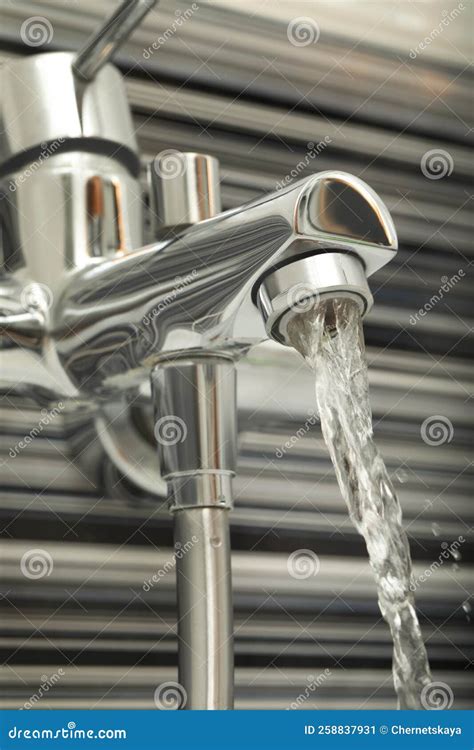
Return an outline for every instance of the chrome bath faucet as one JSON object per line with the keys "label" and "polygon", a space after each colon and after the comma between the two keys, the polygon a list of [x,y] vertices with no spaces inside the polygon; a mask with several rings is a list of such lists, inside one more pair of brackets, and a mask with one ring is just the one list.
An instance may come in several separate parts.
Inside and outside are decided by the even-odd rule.
{"label": "chrome bath faucet", "polygon": [[[155,2],[125,2],[80,53],[56,52],[15,59],[0,71],[0,227],[2,268],[0,278],[0,388],[13,389],[49,406],[60,400],[70,409],[90,409],[105,449],[125,472],[149,493],[160,494],[165,486],[175,522],[175,543],[188,551],[177,560],[179,623],[179,680],[186,696],[185,708],[231,708],[233,704],[233,653],[229,526],[236,447],[235,362],[255,344],[268,337],[288,346],[287,325],[303,300],[326,301],[340,296],[354,299],[364,316],[373,304],[367,278],[393,258],[397,247],[396,231],[384,203],[361,179],[341,171],[320,172],[237,208],[221,212],[219,165],[213,156],[168,150],[156,158],[144,177],[122,76],[108,61]],[[130,404],[144,398],[154,416],[158,458],[149,459],[149,446],[130,426]]]}

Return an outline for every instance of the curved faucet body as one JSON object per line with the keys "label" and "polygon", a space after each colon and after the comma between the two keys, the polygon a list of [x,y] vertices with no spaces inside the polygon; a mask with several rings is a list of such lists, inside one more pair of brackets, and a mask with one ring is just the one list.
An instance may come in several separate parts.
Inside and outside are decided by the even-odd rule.
{"label": "curved faucet body", "polygon": [[[55,306],[52,328],[61,365],[79,390],[101,393],[126,386],[126,376],[139,376],[143,368],[152,366],[164,356],[190,350],[238,352],[266,336],[264,330],[240,330],[238,341],[234,336],[235,319],[242,304],[251,301],[252,291],[268,270],[283,263],[287,265],[304,256],[335,251],[355,256],[367,276],[391,258],[395,250],[395,234],[387,213],[383,224],[375,208],[380,209],[380,202],[362,182],[344,173],[326,172],[306,179],[287,189],[192,226],[171,239],[148,247],[121,258],[79,271],[69,283]],[[372,200],[374,207],[358,238],[350,225],[344,227],[342,209],[330,191],[335,184],[344,186],[345,202],[355,193],[357,199]]]}
{"label": "curved faucet body", "polygon": [[[10,349],[13,371],[4,360],[3,377],[14,382],[17,377],[12,349],[21,349],[21,374],[28,372],[32,388],[45,388],[44,367],[52,384],[51,395],[81,399],[106,400],[137,385],[162,357],[190,350],[240,353],[265,336],[265,329],[238,330],[238,339],[233,335],[236,318],[242,305],[251,304],[262,282],[276,268],[284,278],[294,276],[294,262],[304,259],[310,275],[307,285],[312,285],[316,293],[348,293],[354,283],[365,313],[372,303],[370,295],[364,279],[391,259],[396,249],[396,237],[389,215],[379,198],[361,180],[342,172],[324,172],[305,179],[281,191],[173,233],[172,237],[134,251],[118,253],[112,258],[91,258],[89,263],[68,269],[64,267],[52,283],[51,298],[29,311],[18,305],[18,290],[37,281],[26,265],[4,277],[4,288],[15,303],[3,323],[3,339]],[[324,279],[328,258],[339,261]],[[294,277],[289,289],[299,284]],[[324,263],[316,257],[327,254]]]}

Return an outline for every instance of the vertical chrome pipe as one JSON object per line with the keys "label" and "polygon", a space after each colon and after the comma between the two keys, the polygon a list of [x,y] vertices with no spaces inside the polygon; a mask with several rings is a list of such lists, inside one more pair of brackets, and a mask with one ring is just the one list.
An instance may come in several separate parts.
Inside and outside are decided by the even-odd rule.
{"label": "vertical chrome pipe", "polygon": [[158,0],[125,0],[117,10],[87,42],[83,48],[77,53],[73,66],[73,71],[77,76],[86,81],[92,81],[99,71],[112,57],[118,49],[127,39],[148,13],[156,4]]}
{"label": "vertical chrome pipe", "polygon": [[153,370],[151,377],[155,414],[155,432],[162,476],[167,481],[169,505],[174,517],[177,579],[179,659],[179,681],[185,696],[184,709],[233,709],[233,631],[229,515],[232,504],[232,480],[235,470],[236,436],[236,387],[234,362],[228,357],[202,354],[195,354],[191,360],[188,356],[164,361]]}
{"label": "vertical chrome pipe", "polygon": [[229,511],[221,508],[201,507],[176,511],[174,515],[175,525],[175,544],[177,563],[179,663],[178,667],[179,681],[186,692],[186,709],[233,709],[233,622],[229,523]]}

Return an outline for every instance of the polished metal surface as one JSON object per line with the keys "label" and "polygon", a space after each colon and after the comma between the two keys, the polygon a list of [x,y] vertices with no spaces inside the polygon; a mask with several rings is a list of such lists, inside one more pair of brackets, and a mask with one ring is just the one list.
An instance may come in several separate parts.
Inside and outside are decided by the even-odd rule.
{"label": "polished metal surface", "polygon": [[[52,397],[75,394],[79,398],[104,399],[138,385],[162,354],[185,350],[225,352],[244,350],[264,337],[264,330],[246,330],[235,341],[234,324],[243,303],[249,304],[252,290],[265,272],[276,264],[310,253],[337,250],[358,256],[368,277],[394,257],[397,245],[393,223],[384,204],[364,182],[349,174],[329,171],[306,178],[268,196],[185,229],[170,239],[116,258],[76,269],[58,289],[47,312],[43,340],[25,351],[29,358],[28,373],[33,380],[47,348],[52,351],[51,361],[58,385]],[[18,380],[18,370],[10,356],[5,363],[3,378],[10,382]],[[353,226],[353,210],[360,215],[362,230]],[[7,337],[8,345],[15,348],[15,342]],[[23,264],[17,273],[26,276]]]}
{"label": "polished metal surface", "polygon": [[[141,186],[137,176],[138,161],[134,130],[121,77],[113,67],[104,68],[91,84],[79,85],[72,71],[73,54],[51,53],[13,61],[0,70],[2,95],[0,105],[0,233],[2,240],[2,264],[0,279],[1,380],[3,387],[15,386],[44,401],[78,397],[77,391],[56,365],[56,355],[50,345],[50,333],[54,327],[55,303],[69,283],[74,284],[74,272],[81,268],[94,266],[102,260],[120,257],[142,244],[144,223]],[[29,117],[21,116],[26,109]]]}
{"label": "polished metal surface", "polygon": [[88,41],[82,50],[78,52],[74,60],[73,67],[74,73],[87,81],[91,81],[128,38],[149,12],[157,5],[157,0],[124,0],[116,11]]}
{"label": "polished metal surface", "polygon": [[[361,258],[368,276],[395,255],[396,239],[393,225],[384,206],[361,181],[347,174],[327,172],[301,181],[288,188],[185,230],[174,238],[132,253],[123,258],[80,271],[58,300],[54,310],[58,359],[70,380],[80,392],[103,394],[132,385],[143,376],[140,371],[154,363],[160,355],[184,350],[232,351],[234,347],[233,324],[242,302],[249,303],[251,290],[265,270],[281,260],[297,257],[302,252],[336,249],[354,253]],[[351,226],[344,227],[331,191],[334,183],[346,185],[344,202],[354,195],[364,206],[367,218],[364,240],[350,237]],[[252,329],[236,344],[245,348],[265,336]],[[72,334],[80,320],[80,340]],[[335,217],[335,224],[329,232],[331,216]]]}
{"label": "polished metal surface", "polygon": [[168,150],[156,156],[149,168],[149,183],[151,234],[155,239],[171,230],[176,231],[182,228],[213,217],[222,211],[219,172],[219,163],[215,158],[205,154]]}
{"label": "polished metal surface", "polygon": [[202,355],[194,360],[182,355],[178,358],[168,360],[154,368],[151,374],[151,387],[154,410],[154,434],[158,448],[160,475],[167,481],[169,509],[173,514],[177,572],[179,683],[184,691],[184,707],[190,709],[229,709],[233,707],[233,620],[229,512],[232,507],[232,479],[235,473],[237,444],[235,364],[231,358]]}
{"label": "polished metal surface", "polygon": [[[167,484],[161,475],[158,467],[155,446],[138,427],[132,416],[132,406],[125,400],[104,404],[94,415],[96,433],[106,454],[123,477],[152,496],[166,498],[168,491]],[[148,414],[150,424],[153,422]]]}
{"label": "polished metal surface", "polygon": [[[73,72],[74,54],[67,52],[51,52],[10,60],[0,67],[0,167],[2,176],[16,170],[11,160],[15,157],[19,166],[25,170],[28,166],[36,175],[49,159],[63,150],[85,151],[95,149],[93,153],[103,153],[109,142],[107,154],[110,158],[136,159],[137,144],[123,79],[117,69],[110,65],[103,68],[94,80],[86,84],[79,82]],[[31,162],[40,162],[33,166]]]}
{"label": "polished metal surface", "polygon": [[[3,246],[4,268],[8,273],[2,275],[2,283],[21,279],[24,289],[33,283],[46,285],[51,303],[75,270],[97,264],[101,260],[121,257],[135,247],[143,234],[143,212],[139,182],[117,161],[106,156],[77,151],[61,153],[49,158],[40,168],[25,177],[24,169],[11,173],[0,182],[1,195],[0,220],[6,232]],[[29,311],[26,303],[24,311]]]}
{"label": "polished metal surface", "polygon": [[178,629],[179,647],[178,680],[185,691],[186,701],[184,709],[232,709],[234,685],[233,634],[233,620],[229,520],[229,511],[219,508],[202,507],[189,510],[179,510],[174,514],[175,528],[174,536],[177,561],[176,565],[178,605]]}
{"label": "polished metal surface", "polygon": [[[336,249],[359,258],[368,277],[391,259],[398,244],[393,223],[383,201],[361,180],[344,172],[328,171],[305,179],[236,210],[221,213],[217,160],[203,155],[164,152],[154,160],[150,200],[153,235],[157,224],[168,238],[141,249],[143,217],[140,185],[134,172],[135,140],[120,78],[110,66],[105,66],[91,83],[79,83],[73,71],[75,57],[68,53],[52,53],[10,63],[2,72],[6,97],[0,115],[6,135],[1,151],[4,175],[1,220],[5,243],[1,292],[3,301],[2,340],[2,381],[4,388],[26,377],[23,387],[44,400],[62,398],[92,402],[121,398],[122,392],[137,388],[160,355],[181,350],[240,352],[264,336],[264,331],[244,331],[237,342],[233,324],[242,303],[250,304],[251,291],[268,269],[297,257]],[[16,116],[24,110],[32,85],[38,89],[38,120]],[[59,142],[52,152],[37,155],[38,142],[51,150],[55,138]],[[14,94],[17,77],[22,81],[17,99]],[[56,259],[50,264],[50,246],[55,247]]]}
{"label": "polished metal surface", "polygon": [[[315,304],[324,304],[336,298],[345,298],[353,300],[358,306],[362,317],[372,308],[373,300],[367,281],[363,265],[357,257],[329,252],[289,263],[265,276],[257,291],[257,304],[265,322],[267,334],[278,342],[289,345],[287,326],[292,317],[311,308]],[[325,324],[331,329],[331,318],[329,305]]]}
{"label": "polished metal surface", "polygon": [[[288,44],[285,24],[270,16],[285,4],[266,4],[267,18],[242,14],[235,5],[200,4],[199,12],[154,54],[144,57],[152,42],[174,22],[177,0],[164,0],[116,57],[124,72],[144,168],[164,149],[208,151],[221,161],[223,206],[231,209],[274,190],[298,163],[307,165],[300,176],[323,170],[350,170],[373,186],[389,209],[399,232],[401,251],[371,282],[377,302],[365,320],[375,427],[380,447],[396,482],[410,536],[416,576],[438,558],[441,545],[472,529],[472,472],[467,465],[472,435],[467,403],[472,386],[471,282],[466,278],[414,326],[409,320],[441,286],[440,278],[468,267],[473,252],[469,202],[470,78],[465,68],[468,45],[450,34],[469,25],[455,21],[417,61],[408,60],[408,50],[440,22],[443,4],[417,6],[383,5],[384,24],[377,6],[324,10],[323,32],[317,44],[299,50]],[[2,552],[2,569],[9,572],[2,595],[2,644],[7,654],[0,684],[8,707],[18,707],[36,691],[42,675],[64,665],[66,673],[60,688],[43,699],[43,707],[153,708],[156,685],[177,677],[172,663],[176,657],[173,574],[142,600],[141,583],[173,554],[166,506],[155,494],[156,453],[148,440],[146,460],[136,439],[143,434],[127,409],[125,420],[117,419],[123,400],[106,404],[113,412],[104,437],[114,436],[114,454],[122,473],[100,452],[98,476],[92,481],[92,462],[72,445],[78,426],[61,415],[12,460],[8,452],[37,425],[42,412],[27,400],[26,395],[8,394],[1,402],[0,468],[4,535],[25,540],[21,549]],[[307,687],[308,671],[318,674],[328,662],[333,675],[312,700],[310,708],[394,708],[388,634],[379,619],[369,570],[359,569],[366,554],[346,517],[317,425],[288,449],[284,445],[305,425],[314,384],[290,349],[268,343],[252,350],[239,364],[239,471],[234,483],[237,507],[230,516],[234,546],[238,708],[286,708]],[[453,688],[456,708],[469,707],[469,633],[462,605],[470,588],[471,560],[466,543],[461,560],[445,566],[416,593],[434,674]],[[18,34],[23,20],[40,12],[54,25],[54,48],[77,49],[116,1],[81,0],[65,9],[62,1],[7,3],[2,10],[2,61],[31,52]],[[301,584],[285,580],[288,553],[303,545],[317,550],[322,574]],[[56,563],[51,577],[33,584],[20,575],[21,556],[34,545],[49,549]],[[431,448],[420,439],[420,426],[427,417],[440,412],[454,424],[453,442]],[[36,308],[24,314],[21,305],[22,280],[14,281],[17,315],[9,319],[41,345],[44,318]],[[421,157],[431,149],[444,149],[456,165],[447,179],[429,180],[420,170]],[[243,306],[234,331],[265,333],[257,311]],[[314,160],[305,161],[314,134],[330,142]],[[41,380],[53,394],[58,386],[44,366]],[[23,351],[22,377],[30,373],[31,358]],[[138,492],[147,468],[151,465],[148,488]],[[89,447],[99,447],[90,422]],[[207,60],[211,49],[213,58],[197,69],[196,59]],[[161,551],[143,547],[151,540]],[[159,624],[149,605],[164,618]],[[115,116],[107,125],[121,125]]]}
{"label": "polished metal surface", "polygon": [[235,366],[232,359],[209,356],[202,356],[194,360],[182,357],[157,366],[151,373],[152,395],[155,418],[154,434],[156,439],[162,476],[169,484],[171,511],[196,505],[230,507],[232,502],[229,493],[231,477],[235,474],[236,448],[236,387]]}

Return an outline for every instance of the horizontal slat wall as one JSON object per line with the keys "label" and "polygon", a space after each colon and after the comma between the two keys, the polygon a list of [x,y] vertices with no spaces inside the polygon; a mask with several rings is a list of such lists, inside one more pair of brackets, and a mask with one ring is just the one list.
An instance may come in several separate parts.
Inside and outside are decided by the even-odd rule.
{"label": "horizontal slat wall", "polygon": [[[206,151],[221,159],[224,205],[229,208],[275,187],[307,154],[308,142],[331,141],[301,174],[339,167],[365,178],[384,198],[395,219],[402,247],[395,261],[372,279],[376,304],[366,323],[375,430],[400,495],[417,575],[428,569],[448,545],[461,537],[460,559],[450,558],[418,588],[418,606],[435,678],[446,682],[454,692],[456,709],[470,705],[467,671],[473,654],[468,615],[472,569],[472,418],[469,410],[472,391],[472,223],[470,217],[470,79],[458,33],[448,29],[443,55],[435,48],[411,61],[408,52],[415,44],[412,12],[420,16],[420,7],[404,6],[406,28],[387,39],[387,24],[375,17],[366,23],[367,34],[350,38],[349,5],[345,5],[343,27],[330,15],[324,23],[324,4],[317,4],[321,38],[309,49],[288,44],[286,22],[253,11],[250,18],[229,7],[205,5],[148,60],[142,53],[188,4],[162,1],[120,55],[144,164],[164,148]],[[171,522],[161,500],[144,496],[120,478],[104,458],[89,422],[60,416],[14,459],[8,452],[39,420],[39,409],[10,393],[1,399],[0,459],[2,552],[0,562],[2,585],[0,644],[5,663],[0,680],[4,706],[22,705],[46,676],[64,667],[65,674],[37,707],[152,707],[155,686],[176,676],[175,595],[173,573],[147,593],[141,585],[172,556]],[[279,450],[297,432],[314,406],[313,380],[295,355],[272,344],[254,350],[239,367],[239,468],[232,525],[236,635],[237,707],[287,708],[325,668],[332,672],[303,706],[393,708],[389,635],[378,611],[364,545],[349,523],[317,424],[279,458]],[[76,48],[115,1],[66,3],[56,2],[16,2],[2,6],[1,59],[38,51],[21,45],[19,30],[24,19],[37,14],[49,19],[55,31],[49,49]],[[286,563],[290,552],[310,547],[321,559],[319,576],[300,582],[289,578]],[[38,581],[26,580],[19,569],[24,550],[47,549],[55,562],[51,575]],[[423,420],[438,413],[451,421],[454,432],[452,442],[430,447],[419,436]],[[419,167],[424,153],[435,148],[447,151],[455,164],[450,177],[428,180]],[[459,268],[467,275],[415,326],[409,320]],[[432,14],[420,25],[420,38],[432,29]],[[373,12],[374,4],[363,4],[357,13]],[[456,42],[456,53],[445,52]]]}

